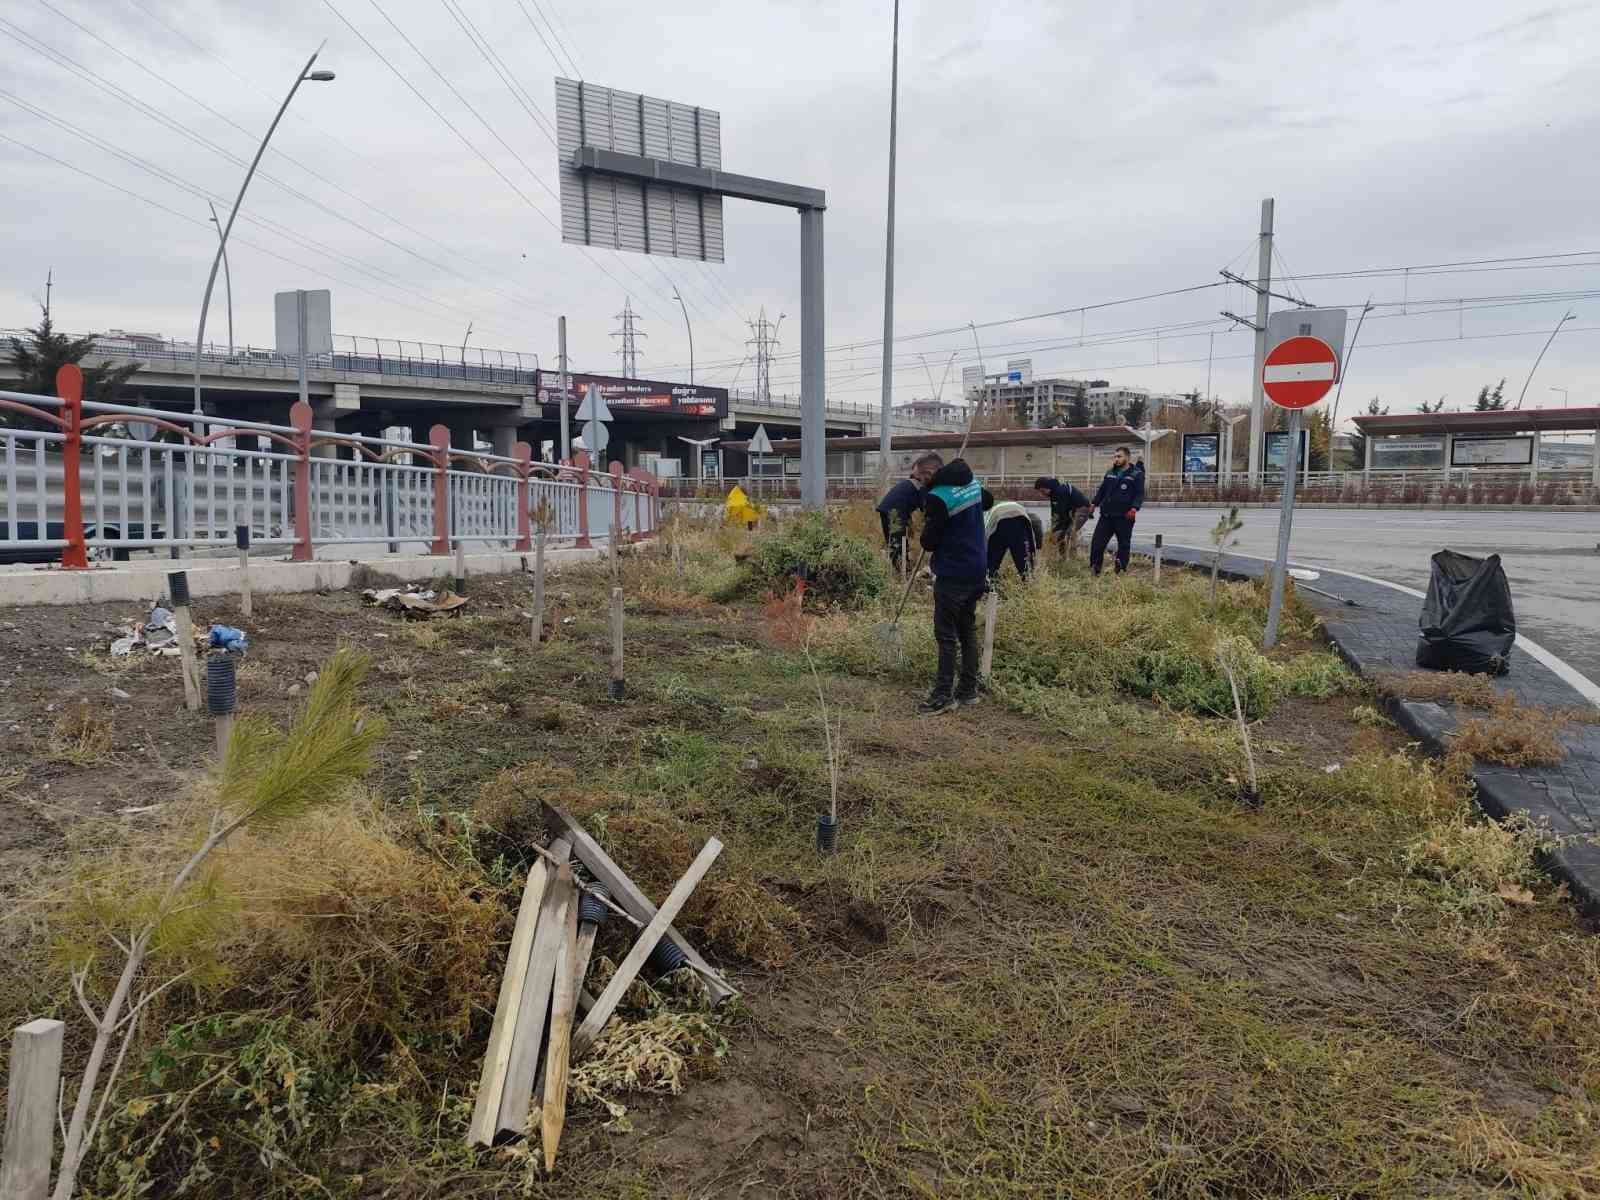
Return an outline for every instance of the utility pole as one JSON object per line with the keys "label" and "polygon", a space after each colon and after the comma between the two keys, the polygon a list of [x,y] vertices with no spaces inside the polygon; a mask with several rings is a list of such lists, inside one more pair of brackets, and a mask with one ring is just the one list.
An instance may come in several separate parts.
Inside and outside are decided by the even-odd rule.
{"label": "utility pole", "polygon": [[1264,435],[1264,414],[1263,371],[1267,347],[1267,324],[1269,316],[1274,215],[1274,198],[1264,198],[1261,205],[1260,243],[1256,292],[1255,345],[1250,414],[1250,440],[1248,456],[1248,484],[1255,488],[1261,484],[1261,459]]}
{"label": "utility pole", "polygon": [[621,359],[623,378],[638,378],[638,359],[639,355],[636,339],[648,336],[636,329],[637,315],[631,309],[631,298],[625,298],[624,311],[613,316],[622,322],[622,328],[612,333],[612,337],[621,339],[618,353]]}
{"label": "utility pole", "polygon": [[[229,357],[233,356],[235,351],[234,338],[234,329],[231,288],[231,269],[224,244],[222,251],[222,258],[226,289],[228,328]],[[211,214],[210,221],[216,226],[220,240],[222,236],[222,226],[216,212],[214,203],[208,202]]]}
{"label": "utility pole", "polygon": [[891,441],[893,377],[892,365],[893,349],[893,327],[895,223],[899,0],[894,0],[891,79],[891,103],[889,137],[885,267],[884,328],[882,354],[882,392],[879,445],[880,463],[886,466],[889,460]]}
{"label": "utility pole", "polygon": [[687,306],[675,285],[673,291],[673,298],[679,303],[684,315],[689,349],[689,384],[694,384],[695,380],[692,329]]}

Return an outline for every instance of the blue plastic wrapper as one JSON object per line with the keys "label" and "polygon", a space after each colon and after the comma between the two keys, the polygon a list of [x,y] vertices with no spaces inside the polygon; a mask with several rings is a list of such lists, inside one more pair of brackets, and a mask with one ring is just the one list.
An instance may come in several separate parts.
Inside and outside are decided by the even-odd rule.
{"label": "blue plastic wrapper", "polygon": [[243,630],[218,624],[210,626],[209,637],[209,645],[213,648],[222,649],[232,653],[244,653],[248,647],[247,636]]}

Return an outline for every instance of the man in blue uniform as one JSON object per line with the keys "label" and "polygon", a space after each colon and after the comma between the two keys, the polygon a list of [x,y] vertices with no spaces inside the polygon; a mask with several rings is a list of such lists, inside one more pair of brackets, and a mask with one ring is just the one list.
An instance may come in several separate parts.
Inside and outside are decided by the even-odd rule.
{"label": "man in blue uniform", "polygon": [[933,473],[942,462],[937,455],[925,455],[914,463],[908,478],[899,481],[890,488],[877,505],[877,509],[894,571],[900,571],[906,541],[909,535],[911,514],[923,508],[924,492]]}
{"label": "man in blue uniform", "polygon": [[1091,542],[1090,567],[1095,576],[1101,574],[1105,552],[1110,539],[1116,537],[1115,569],[1118,574],[1125,571],[1128,564],[1135,518],[1144,501],[1144,472],[1131,464],[1128,449],[1120,446],[1115,452],[1111,469],[1105,474],[1092,502],[1091,514],[1098,509],[1099,517]]}
{"label": "man in blue uniform", "polygon": [[921,544],[932,556],[935,638],[938,645],[938,672],[933,690],[917,711],[926,714],[945,712],[957,706],[970,706],[978,702],[979,647],[975,621],[978,601],[987,589],[988,557],[982,503],[982,488],[963,458],[938,467],[931,479],[925,502]]}

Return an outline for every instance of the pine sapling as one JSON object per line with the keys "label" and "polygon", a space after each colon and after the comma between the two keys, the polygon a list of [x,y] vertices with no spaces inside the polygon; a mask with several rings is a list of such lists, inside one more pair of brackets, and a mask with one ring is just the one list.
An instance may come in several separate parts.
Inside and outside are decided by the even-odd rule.
{"label": "pine sapling", "polygon": [[[224,760],[208,832],[198,849],[155,896],[128,898],[129,924],[124,939],[111,935],[125,961],[112,994],[98,1014],[88,998],[86,986],[92,963],[73,968],[71,978],[76,998],[96,1033],[64,1136],[53,1200],[71,1200],[75,1193],[78,1172],[100,1126],[143,1010],[162,992],[185,977],[181,974],[149,989],[142,978],[144,963],[168,922],[206,899],[191,887],[205,861],[240,828],[269,829],[291,821],[338,796],[370,768],[373,750],[384,732],[381,724],[356,708],[357,693],[369,667],[365,657],[344,648],[321,670],[295,723],[285,735],[261,718],[247,716],[237,723]],[[103,1089],[99,1085],[106,1058],[120,1033],[120,1045]]]}
{"label": "pine sapling", "polygon": [[1244,525],[1237,506],[1230,506],[1228,512],[1221,516],[1210,532],[1210,538],[1214,547],[1211,574],[1210,601],[1213,605],[1216,600],[1221,559],[1225,550],[1237,545],[1237,539],[1232,536]]}

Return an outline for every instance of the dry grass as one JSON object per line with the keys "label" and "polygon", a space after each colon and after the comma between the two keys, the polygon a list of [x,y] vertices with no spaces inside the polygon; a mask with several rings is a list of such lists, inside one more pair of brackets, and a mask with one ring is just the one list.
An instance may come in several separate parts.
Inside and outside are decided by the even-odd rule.
{"label": "dry grass", "polygon": [[46,760],[81,767],[92,766],[110,761],[113,744],[112,724],[103,713],[88,701],[81,701],[68,706],[54,722],[42,754]]}
{"label": "dry grass", "polygon": [[1452,748],[1481,760],[1511,766],[1539,766],[1559,764],[1566,756],[1566,750],[1555,732],[1560,727],[1547,710],[1521,707],[1510,694],[1496,700],[1489,715],[1464,722],[1452,737]]}
{"label": "dry grass", "polygon": [[1457,672],[1404,672],[1380,673],[1372,678],[1379,695],[1411,700],[1454,703],[1467,707],[1489,709],[1497,704],[1501,695],[1490,676]]}

